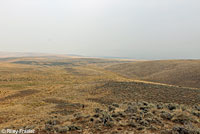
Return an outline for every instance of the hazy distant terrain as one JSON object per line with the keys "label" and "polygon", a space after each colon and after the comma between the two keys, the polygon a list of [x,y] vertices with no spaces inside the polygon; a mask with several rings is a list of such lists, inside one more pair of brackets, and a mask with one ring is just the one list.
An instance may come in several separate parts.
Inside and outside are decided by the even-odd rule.
{"label": "hazy distant terrain", "polygon": [[[39,56],[29,57],[24,57],[0,58],[0,129],[7,128],[18,129],[23,128],[28,129],[35,129],[37,134],[71,133],[75,134],[79,133],[120,134],[130,133],[141,134],[145,133],[150,134],[170,134],[175,133],[182,134],[199,134],[200,122],[200,95],[199,76],[200,72],[199,67],[200,63],[199,60],[145,61],[136,61],[126,60],[89,58],[79,57]],[[183,87],[173,86],[167,84],[180,85]],[[195,89],[189,87],[197,87]]]}
{"label": "hazy distant terrain", "polygon": [[4,58],[15,57],[26,57],[41,56],[47,56],[51,54],[37,53],[29,53],[15,52],[0,52],[0,58]]}
{"label": "hazy distant terrain", "polygon": [[163,83],[168,84],[186,87],[189,87],[200,88],[200,60],[162,60],[160,61],[149,61],[137,62],[121,64],[111,66],[106,68],[106,69],[117,73],[123,76],[130,78],[155,82]]}

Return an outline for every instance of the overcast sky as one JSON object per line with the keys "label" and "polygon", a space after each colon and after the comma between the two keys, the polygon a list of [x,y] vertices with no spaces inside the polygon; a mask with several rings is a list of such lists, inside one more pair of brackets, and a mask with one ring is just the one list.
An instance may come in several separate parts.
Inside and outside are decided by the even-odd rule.
{"label": "overcast sky", "polygon": [[146,59],[199,58],[200,60],[200,0],[0,0],[0,51],[21,52],[38,52],[74,54],[89,56],[101,56],[128,57],[138,59]]}

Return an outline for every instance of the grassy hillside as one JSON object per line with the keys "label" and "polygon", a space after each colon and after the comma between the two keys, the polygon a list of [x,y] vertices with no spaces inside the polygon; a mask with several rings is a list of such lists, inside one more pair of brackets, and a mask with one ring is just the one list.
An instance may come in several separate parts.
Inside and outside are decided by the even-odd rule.
{"label": "grassy hillside", "polygon": [[131,63],[127,63],[109,66],[106,69],[117,73],[123,76],[130,78],[155,82],[168,84],[173,85],[198,88],[200,87],[200,60],[166,60],[164,61],[139,61]]}
{"label": "grassy hillside", "polygon": [[1,59],[0,64],[0,130],[5,128],[14,129],[18,129],[23,128],[36,130],[36,134],[48,134],[62,133],[66,134],[91,133],[107,134],[126,133],[130,134],[134,132],[136,134],[146,133],[151,134],[158,134],[163,133],[170,134],[185,131],[196,134],[199,130],[200,124],[200,89],[177,87],[166,85],[161,85],[150,83],[139,82],[122,76],[114,72],[104,69],[105,66],[121,65],[126,65],[128,61],[120,60],[111,60],[88,58],[69,58],[47,57],[25,57],[23,58],[13,58]]}

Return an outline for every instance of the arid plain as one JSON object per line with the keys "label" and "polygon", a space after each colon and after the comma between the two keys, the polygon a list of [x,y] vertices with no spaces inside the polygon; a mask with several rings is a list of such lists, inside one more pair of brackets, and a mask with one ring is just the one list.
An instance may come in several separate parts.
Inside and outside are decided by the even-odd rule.
{"label": "arid plain", "polygon": [[37,134],[71,133],[112,134],[161,134],[200,134],[200,60],[176,60],[154,61],[145,61],[91,58],[72,56],[44,56],[11,57],[4,57],[0,58],[0,129],[10,128],[11,129],[35,129]]}

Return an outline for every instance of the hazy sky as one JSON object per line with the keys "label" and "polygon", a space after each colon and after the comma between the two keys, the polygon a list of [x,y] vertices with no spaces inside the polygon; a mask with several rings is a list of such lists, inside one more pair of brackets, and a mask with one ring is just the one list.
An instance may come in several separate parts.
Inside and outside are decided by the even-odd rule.
{"label": "hazy sky", "polygon": [[139,59],[194,58],[200,58],[200,0],[0,0],[0,51],[35,52],[61,53],[72,54],[76,54],[88,56],[104,56],[129,57]]}

